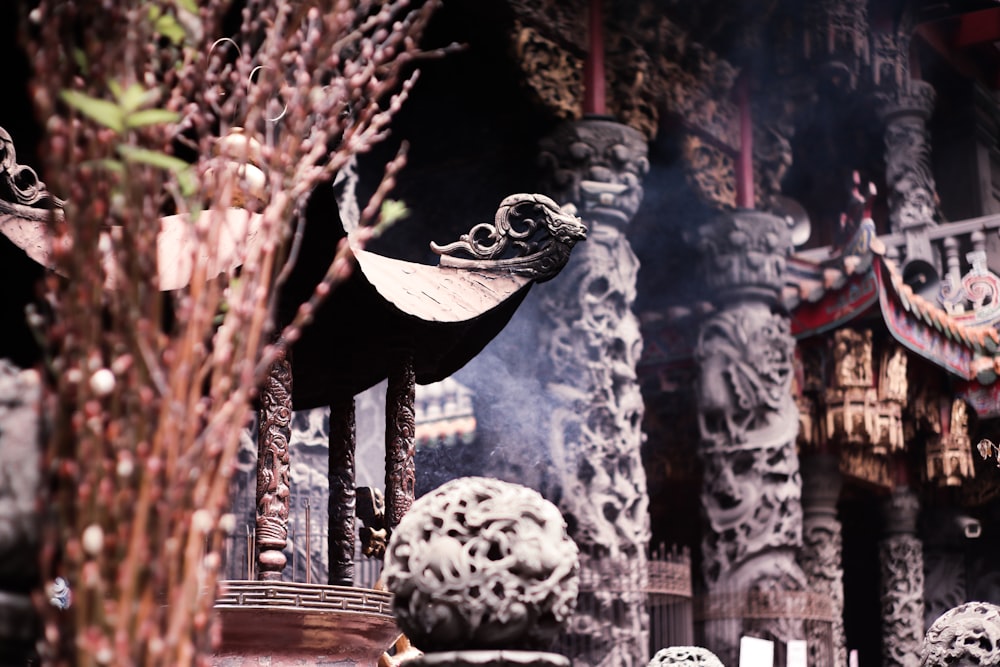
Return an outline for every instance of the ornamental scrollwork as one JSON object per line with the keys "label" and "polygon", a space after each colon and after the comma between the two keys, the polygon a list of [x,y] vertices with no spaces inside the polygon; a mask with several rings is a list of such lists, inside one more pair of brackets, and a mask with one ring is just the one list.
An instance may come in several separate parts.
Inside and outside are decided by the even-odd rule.
{"label": "ornamental scrollwork", "polygon": [[18,164],[12,136],[0,126],[0,213],[13,213],[31,220],[47,220],[50,214],[48,209],[52,207],[61,208],[66,203],[48,192],[45,184],[31,167]]}
{"label": "ornamental scrollwork", "polygon": [[[573,210],[560,206],[549,197],[538,194],[516,194],[503,199],[497,211],[493,223],[479,223],[457,241],[442,246],[432,242],[430,248],[441,257],[440,265],[446,267],[487,270],[505,270],[543,282],[555,276],[567,262],[573,246],[586,238],[587,228]],[[455,256],[460,253],[470,257]]]}

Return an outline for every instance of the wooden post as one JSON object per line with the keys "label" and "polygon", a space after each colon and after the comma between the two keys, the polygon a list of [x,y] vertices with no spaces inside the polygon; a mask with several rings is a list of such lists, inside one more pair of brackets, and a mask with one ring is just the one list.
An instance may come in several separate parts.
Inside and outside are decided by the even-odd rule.
{"label": "wooden post", "polygon": [[415,376],[412,351],[401,351],[390,370],[386,398],[386,442],[385,515],[386,527],[391,531],[413,503],[415,492],[415,468],[414,464],[415,440],[415,414],[414,410]]}
{"label": "wooden post", "polygon": [[257,509],[255,539],[257,550],[258,576],[260,580],[280,580],[287,560],[283,552],[287,542],[290,487],[290,467],[289,450],[290,428],[292,413],[292,380],[291,365],[287,358],[282,358],[272,367],[261,393],[258,414],[258,452],[256,493]]}
{"label": "wooden post", "polygon": [[328,507],[329,527],[328,545],[329,561],[329,585],[353,586],[354,570],[356,495],[355,486],[355,462],[356,434],[354,397],[336,400],[330,407],[329,452],[329,503]]}

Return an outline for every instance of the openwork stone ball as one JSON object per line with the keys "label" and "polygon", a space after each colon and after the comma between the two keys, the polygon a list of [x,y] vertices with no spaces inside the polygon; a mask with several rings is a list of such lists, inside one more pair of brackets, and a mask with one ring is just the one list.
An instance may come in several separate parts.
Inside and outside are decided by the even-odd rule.
{"label": "openwork stone ball", "polygon": [[938,617],[927,631],[921,651],[921,667],[1000,667],[1000,606],[984,602],[970,602],[951,609]]}
{"label": "openwork stone ball", "polygon": [[393,532],[386,555],[384,572],[388,588],[394,595],[394,612],[401,629],[415,646],[425,651],[506,649],[527,650],[547,648],[574,609],[578,590],[578,549],[566,533],[566,525],[557,508],[536,492],[522,486],[488,478],[468,477],[450,481],[415,502]]}
{"label": "openwork stone ball", "polygon": [[705,648],[694,646],[676,646],[662,649],[657,652],[646,667],[662,667],[668,665],[682,665],[690,667],[723,667],[723,664],[715,654]]}

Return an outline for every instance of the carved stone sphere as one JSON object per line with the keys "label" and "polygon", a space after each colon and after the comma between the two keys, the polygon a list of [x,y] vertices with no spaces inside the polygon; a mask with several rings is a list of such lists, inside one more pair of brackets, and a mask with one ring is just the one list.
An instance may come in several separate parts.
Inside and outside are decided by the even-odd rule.
{"label": "carved stone sphere", "polygon": [[921,667],[991,667],[1000,665],[1000,607],[991,603],[979,602],[970,602],[951,609],[940,616],[927,631],[921,651]]}
{"label": "carved stone sphere", "polygon": [[675,646],[659,650],[652,658],[647,667],[661,667],[667,665],[683,665],[691,667],[723,667],[723,664],[715,654],[705,648],[694,646]]}
{"label": "carved stone sphere", "polygon": [[575,607],[578,588],[578,549],[566,532],[566,524],[557,508],[536,492],[522,486],[488,478],[470,477],[453,480],[417,500],[394,530],[386,553],[384,573],[398,624],[415,646],[427,652],[482,649],[532,650],[547,649]]}

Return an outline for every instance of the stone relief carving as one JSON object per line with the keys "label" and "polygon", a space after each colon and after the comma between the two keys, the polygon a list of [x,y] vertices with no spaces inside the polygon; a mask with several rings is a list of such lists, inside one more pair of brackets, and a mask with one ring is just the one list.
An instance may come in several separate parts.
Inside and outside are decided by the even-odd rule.
{"label": "stone relief carving", "polygon": [[961,551],[939,548],[924,548],[924,567],[925,581],[924,598],[925,602],[924,625],[929,628],[938,617],[950,609],[960,605],[967,600],[966,564],[964,555]]}
{"label": "stone relief carving", "polygon": [[[555,277],[568,260],[573,246],[587,237],[587,228],[573,212],[564,209],[547,196],[536,194],[515,194],[504,199],[497,210],[493,224],[479,223],[457,241],[443,246],[431,243],[432,250],[441,256],[441,265],[484,270],[502,270],[533,278],[540,283]],[[468,254],[471,258],[457,257],[456,253]]]}
{"label": "stone relief carving", "polygon": [[736,208],[736,187],[735,164],[731,153],[694,134],[686,134],[682,140],[682,153],[684,158],[685,176],[689,185],[702,201],[719,208]]}
{"label": "stone relief carving", "polygon": [[933,623],[927,632],[920,651],[920,667],[978,666],[989,667],[1000,665],[1000,606],[985,602],[969,602],[945,612]]}
{"label": "stone relief carving", "polygon": [[677,646],[660,649],[648,663],[648,667],[660,667],[666,665],[681,665],[693,667],[723,667],[722,663],[717,656],[705,648],[694,646]]}
{"label": "stone relief carving", "polygon": [[286,546],[288,533],[290,464],[289,454],[290,423],[292,418],[291,403],[291,363],[286,359],[282,359],[274,364],[260,395],[260,407],[258,411],[259,437],[257,476],[257,496],[256,540],[259,551],[258,558],[259,578],[263,580],[280,579],[286,560],[283,550]]}
{"label": "stone relief carving", "polygon": [[757,440],[772,441],[795,437],[798,425],[797,410],[790,392],[793,368],[794,341],[790,335],[786,317],[772,313],[766,305],[741,304],[710,317],[702,326],[695,355],[701,367],[698,386],[699,402],[699,426],[703,441],[721,447],[746,444],[752,432]]}
{"label": "stone relief carving", "polygon": [[393,593],[393,609],[399,625],[415,646],[427,651],[545,648],[573,612],[578,588],[578,551],[566,533],[566,524],[556,507],[528,488],[494,479],[469,477],[451,481],[415,501],[390,538],[384,573],[389,590]]}
{"label": "stone relief carving", "polygon": [[886,175],[891,227],[893,231],[933,224],[937,217],[937,202],[936,187],[931,165],[931,145],[926,123],[934,108],[934,88],[929,84],[918,81],[912,81],[908,90],[889,97],[880,110],[885,123],[885,143]]}
{"label": "stone relief carving", "polygon": [[915,494],[906,488],[897,488],[883,506],[883,514],[886,524],[886,536],[879,544],[879,555],[881,570],[881,587],[883,664],[892,667],[915,667],[918,663],[919,648],[923,636],[924,588],[923,544],[915,535],[919,504]]}

